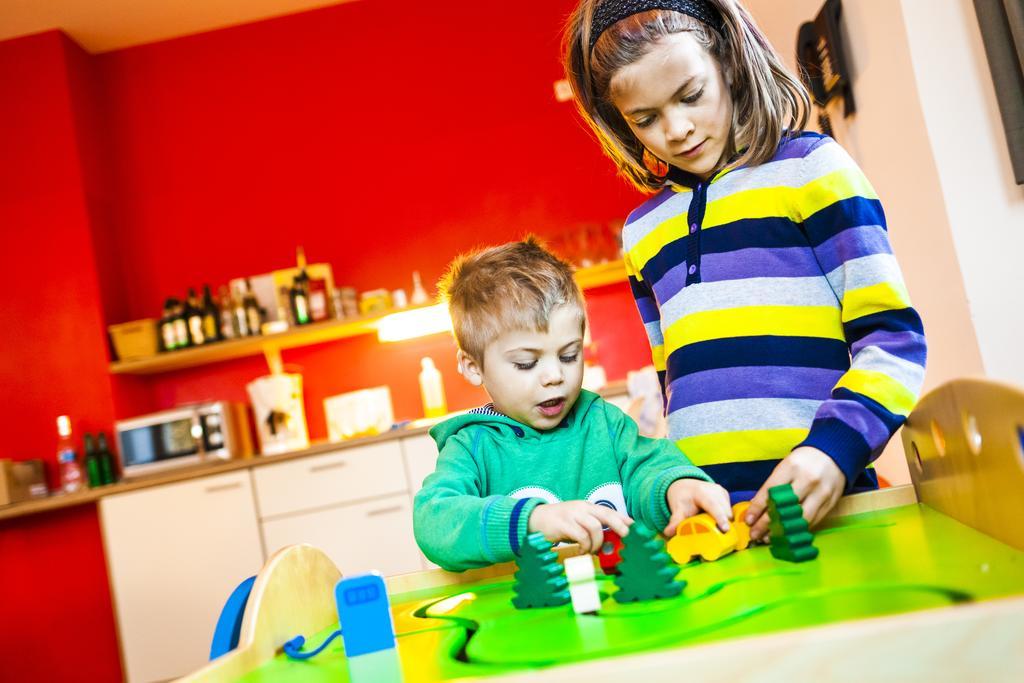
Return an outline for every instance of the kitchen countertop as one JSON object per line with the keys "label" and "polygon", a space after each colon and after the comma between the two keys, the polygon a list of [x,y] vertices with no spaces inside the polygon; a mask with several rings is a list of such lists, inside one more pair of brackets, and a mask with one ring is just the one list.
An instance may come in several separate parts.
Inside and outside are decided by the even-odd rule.
{"label": "kitchen countertop", "polygon": [[267,456],[257,455],[247,458],[211,463],[196,464],[138,478],[123,480],[117,483],[69,494],[56,493],[44,498],[32,499],[0,507],[0,520],[23,516],[93,502],[103,497],[146,488],[263,466],[369,444],[428,433],[429,426],[394,429],[378,435],[356,438],[339,442],[319,442],[305,449],[277,455]]}
{"label": "kitchen countertop", "polygon": [[[279,455],[267,456],[256,455],[249,458],[194,465],[134,479],[123,480],[117,483],[69,494],[57,493],[41,498],[0,506],[0,521],[93,502],[103,497],[157,486],[273,464],[375,443],[413,436],[427,433],[432,425],[447,418],[429,421],[422,420],[378,435],[356,438],[339,442],[318,442],[308,448]],[[599,392],[604,397],[617,396],[626,393],[625,382],[612,382]]]}

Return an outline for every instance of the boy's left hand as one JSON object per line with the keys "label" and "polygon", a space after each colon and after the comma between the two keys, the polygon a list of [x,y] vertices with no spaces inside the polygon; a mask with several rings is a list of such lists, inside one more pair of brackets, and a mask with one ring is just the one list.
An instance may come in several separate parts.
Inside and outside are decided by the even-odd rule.
{"label": "boy's left hand", "polygon": [[729,493],[722,486],[697,479],[679,479],[671,484],[665,494],[671,514],[668,524],[663,531],[664,535],[670,537],[675,535],[677,526],[685,519],[704,511],[712,516],[720,530],[725,531],[729,529],[729,521],[732,517]]}
{"label": "boy's left hand", "polygon": [[751,528],[750,536],[752,541],[763,541],[767,534],[770,520],[767,512],[769,487],[790,483],[800,501],[804,516],[810,527],[814,526],[835,506],[842,494],[846,483],[844,475],[832,458],[820,450],[809,446],[804,446],[795,449],[778,464],[752,500],[747,512],[746,519]]}

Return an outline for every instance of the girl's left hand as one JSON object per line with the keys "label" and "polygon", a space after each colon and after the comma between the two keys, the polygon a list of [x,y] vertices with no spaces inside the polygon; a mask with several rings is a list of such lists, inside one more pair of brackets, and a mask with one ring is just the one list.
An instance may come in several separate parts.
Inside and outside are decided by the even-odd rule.
{"label": "girl's left hand", "polygon": [[767,510],[769,488],[789,483],[800,501],[805,519],[812,528],[836,505],[845,487],[845,476],[833,460],[827,454],[813,447],[804,446],[795,449],[779,463],[752,500],[746,515],[746,521],[751,526],[750,540],[761,541],[766,539],[769,525]]}

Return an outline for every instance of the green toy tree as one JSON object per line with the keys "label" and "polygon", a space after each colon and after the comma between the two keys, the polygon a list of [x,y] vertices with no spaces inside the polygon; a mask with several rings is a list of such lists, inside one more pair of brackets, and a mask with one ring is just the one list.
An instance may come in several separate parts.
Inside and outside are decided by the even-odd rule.
{"label": "green toy tree", "polygon": [[622,559],[618,566],[619,573],[614,579],[614,583],[619,587],[613,598],[620,603],[675,597],[680,594],[687,582],[675,578],[679,570],[678,566],[665,551],[665,544],[662,539],[640,522],[634,522],[623,540]]}
{"label": "green toy tree", "polygon": [[775,558],[792,562],[801,562],[814,559],[818,556],[818,549],[812,545],[813,536],[803,515],[802,507],[790,483],[770,488],[768,508],[770,521],[771,553]]}
{"label": "green toy tree", "polygon": [[513,588],[515,595],[512,600],[513,605],[518,609],[564,605],[570,602],[570,594],[563,566],[558,562],[557,555],[552,549],[552,544],[545,539],[541,532],[530,533],[521,548],[517,563],[519,568],[514,575],[516,582]]}

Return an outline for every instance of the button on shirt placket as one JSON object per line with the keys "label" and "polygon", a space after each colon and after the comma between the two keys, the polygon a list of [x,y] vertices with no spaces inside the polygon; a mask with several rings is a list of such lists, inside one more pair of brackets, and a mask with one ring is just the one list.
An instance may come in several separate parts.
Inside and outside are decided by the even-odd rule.
{"label": "button on shirt placket", "polygon": [[688,212],[689,236],[687,248],[687,269],[686,286],[701,282],[700,259],[701,255],[700,244],[700,230],[704,217],[706,205],[707,185],[700,182],[693,190],[693,194]]}

